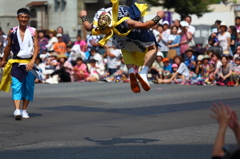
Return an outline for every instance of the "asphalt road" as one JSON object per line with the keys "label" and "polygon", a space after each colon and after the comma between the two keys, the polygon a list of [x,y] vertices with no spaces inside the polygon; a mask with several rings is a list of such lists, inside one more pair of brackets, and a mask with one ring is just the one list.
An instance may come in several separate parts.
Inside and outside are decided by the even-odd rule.
{"label": "asphalt road", "polygon": [[[211,152],[216,133],[218,126],[214,120],[210,117],[210,108],[213,102],[217,102],[222,101],[230,105],[240,116],[239,97],[240,87],[195,86],[169,85],[153,85],[150,92],[143,91],[139,94],[135,94],[130,91],[129,84],[117,83],[68,83],[54,85],[40,84],[36,85],[35,92],[35,101],[31,103],[28,110],[30,118],[19,121],[15,121],[12,114],[14,110],[11,98],[11,93],[0,92],[0,159],[97,159],[206,159],[211,157]],[[236,148],[234,134],[228,129],[226,137],[226,144]]]}

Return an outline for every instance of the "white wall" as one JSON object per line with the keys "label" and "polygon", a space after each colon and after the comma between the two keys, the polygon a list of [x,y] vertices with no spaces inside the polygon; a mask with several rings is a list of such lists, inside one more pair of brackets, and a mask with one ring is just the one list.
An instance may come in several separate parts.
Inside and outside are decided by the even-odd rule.
{"label": "white wall", "polygon": [[[65,8],[64,11],[61,11],[61,6],[55,13],[54,6],[54,0],[47,0],[49,5],[51,6],[49,9],[49,29],[55,29],[59,26],[61,26],[64,28],[64,32],[69,34],[69,36],[74,40],[77,34],[77,20],[78,16],[77,11],[77,0],[67,0],[67,3]],[[0,0],[0,25],[3,29],[4,32],[8,32],[10,28],[15,26],[19,24],[16,18],[16,13],[19,8],[26,7],[27,4],[33,1],[40,1],[38,0]],[[7,24],[9,21],[11,25],[7,26]]]}

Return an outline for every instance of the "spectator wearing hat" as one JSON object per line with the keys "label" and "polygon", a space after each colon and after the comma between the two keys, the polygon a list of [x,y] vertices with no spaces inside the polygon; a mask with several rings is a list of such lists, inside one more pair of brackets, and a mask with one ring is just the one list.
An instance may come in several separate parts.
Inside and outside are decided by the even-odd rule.
{"label": "spectator wearing hat", "polygon": [[44,68],[42,68],[43,72],[42,72],[45,77],[46,80],[48,78],[48,74],[49,75],[54,72],[58,63],[57,61],[58,53],[54,52],[50,54],[49,57],[45,58],[47,59],[43,61],[44,63]]}
{"label": "spectator wearing hat", "polygon": [[161,80],[163,77],[162,78],[163,68],[163,61],[162,61],[164,57],[163,53],[159,51],[157,54],[156,59],[151,68],[150,72],[153,76],[153,77],[155,80],[157,76],[159,76]]}
{"label": "spectator wearing hat", "polygon": [[180,36],[181,34],[180,48],[181,54],[184,59],[184,55],[185,51],[189,48],[189,40],[190,42],[192,38],[192,34],[188,31],[189,24],[185,21],[181,21],[180,23],[182,32],[181,32]]}
{"label": "spectator wearing hat", "polygon": [[73,44],[75,45],[79,45],[82,52],[86,52],[87,50],[87,45],[86,41],[82,40],[81,36],[79,34],[77,37],[77,41]]}
{"label": "spectator wearing hat", "polygon": [[48,37],[49,35],[49,40],[47,45],[45,46],[47,47],[49,51],[53,51],[54,49],[54,44],[58,42],[58,40],[56,36],[56,31],[54,29],[50,29],[47,33]]}
{"label": "spectator wearing hat", "polygon": [[228,58],[230,57],[226,56],[224,56],[221,58],[222,66],[221,68],[220,66],[219,76],[217,84],[221,86],[228,85],[232,85],[230,81],[230,77],[232,73],[233,69],[233,66],[232,65],[228,63]]}
{"label": "spectator wearing hat", "polygon": [[[178,65],[174,63],[174,64],[171,65],[172,69],[172,74],[175,74],[176,73],[178,69]],[[163,80],[159,78],[157,78],[157,83],[160,84],[165,83],[169,83],[169,79],[167,79],[167,78]],[[178,83],[178,79],[179,81],[178,76],[174,76],[176,77],[172,80],[176,83]],[[171,78],[171,76],[168,77]]]}
{"label": "spectator wearing hat", "polygon": [[231,82],[231,86],[233,86],[235,82],[235,86],[239,86],[240,72],[240,57],[237,57],[235,60],[235,64],[233,66],[233,72],[231,76],[230,77]]}
{"label": "spectator wearing hat", "polygon": [[68,60],[67,56],[64,54],[60,54],[57,59],[58,61],[58,65],[56,66],[56,70],[49,76],[53,77],[54,75],[58,75],[60,77],[60,81],[63,82],[73,82],[74,80],[73,71],[73,67],[69,61]]}
{"label": "spectator wearing hat", "polygon": [[227,24],[225,22],[221,22],[220,28],[220,32],[218,36],[219,46],[221,46],[224,52],[225,51],[229,51],[230,49],[231,40],[231,36],[229,32],[227,32]]}
{"label": "spectator wearing hat", "polygon": [[164,57],[167,57],[167,53],[169,49],[167,46],[168,45],[167,41],[168,43],[168,37],[170,36],[171,32],[171,30],[169,28],[169,22],[167,21],[165,21],[162,23],[163,27],[163,31],[161,35],[160,39],[162,42],[162,44],[160,50],[164,55]]}
{"label": "spectator wearing hat", "polygon": [[209,63],[210,59],[209,55],[204,55],[202,61],[201,70],[202,68],[202,78],[204,79],[204,83],[205,85],[207,84],[211,84],[210,81],[210,75],[214,70],[213,66]]}
{"label": "spectator wearing hat", "polygon": [[218,33],[218,26],[216,25],[212,25],[211,28],[211,34],[208,39],[208,44],[213,47],[213,46],[217,46],[218,44],[218,37],[217,39]]}
{"label": "spectator wearing hat", "polygon": [[163,75],[164,79],[170,78],[171,76],[172,71],[172,67],[168,58],[164,58],[163,61],[164,66],[163,69]]}
{"label": "spectator wearing hat", "polygon": [[57,34],[62,34],[62,42],[63,42],[67,45],[68,44],[72,44],[72,42],[70,40],[69,36],[66,34],[64,34],[64,30],[63,27],[59,26],[57,29]]}
{"label": "spectator wearing hat", "polygon": [[63,34],[59,33],[57,35],[58,42],[54,44],[54,48],[53,46],[54,51],[58,53],[59,54],[65,54],[67,50],[66,43],[63,42],[62,39],[63,41],[62,35]]}
{"label": "spectator wearing hat", "polygon": [[193,72],[195,72],[196,66],[196,56],[194,54],[194,50],[190,48],[188,48],[185,52],[186,56],[185,63],[189,70]]}
{"label": "spectator wearing hat", "polygon": [[171,34],[168,38],[168,42],[167,40],[168,45],[167,45],[170,51],[171,50],[176,50],[177,55],[181,55],[180,52],[180,46],[181,36],[177,34],[178,30],[178,27],[174,25],[175,26],[172,26],[171,30]]}
{"label": "spectator wearing hat", "polygon": [[85,80],[89,75],[88,69],[86,64],[84,63],[82,58],[80,57],[79,56],[76,60],[76,64],[73,69],[74,73],[74,76],[77,81],[82,82],[80,81],[85,81]]}
{"label": "spectator wearing hat", "polygon": [[203,57],[203,55],[199,55],[197,58],[196,67],[195,71],[196,75],[198,75],[202,73],[202,71],[201,66],[203,62],[202,63]]}

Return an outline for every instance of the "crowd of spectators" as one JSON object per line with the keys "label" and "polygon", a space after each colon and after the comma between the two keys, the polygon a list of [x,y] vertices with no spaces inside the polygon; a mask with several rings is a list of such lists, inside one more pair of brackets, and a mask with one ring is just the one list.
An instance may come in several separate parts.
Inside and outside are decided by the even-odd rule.
{"label": "crowd of spectators", "polygon": [[[210,27],[211,33],[208,39],[207,45],[196,45],[194,41],[195,27],[191,25],[192,20],[191,16],[186,16],[183,21],[176,20],[169,24],[168,20],[155,25],[151,30],[160,46],[155,61],[150,70],[148,77],[150,82],[157,84],[172,83],[186,85],[204,85],[239,86],[240,68],[240,17],[236,17],[235,22],[235,26],[229,26],[224,22],[218,20]],[[67,34],[65,34],[63,27],[59,27],[55,30],[51,29],[47,31],[38,31],[39,50],[39,55],[36,64],[42,72],[43,80],[36,80],[36,82],[43,83],[76,82],[94,82],[102,80],[108,82],[128,82],[128,71],[124,62],[121,51],[115,48],[110,42],[104,47],[99,46],[98,42],[102,37],[89,34],[85,39],[78,35],[75,42],[71,41]],[[0,27],[0,61],[3,54],[4,47],[6,44],[6,36]],[[141,68],[135,66],[135,72],[138,72]]]}

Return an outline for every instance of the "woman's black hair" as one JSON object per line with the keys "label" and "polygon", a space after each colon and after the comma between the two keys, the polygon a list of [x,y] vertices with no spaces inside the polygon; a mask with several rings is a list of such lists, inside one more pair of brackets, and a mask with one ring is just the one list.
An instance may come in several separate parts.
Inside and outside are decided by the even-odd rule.
{"label": "woman's black hair", "polygon": [[91,63],[96,63],[96,60],[94,59],[92,59],[88,62]]}
{"label": "woman's black hair", "polygon": [[80,57],[79,57],[75,60],[78,61],[82,61],[84,60]]}
{"label": "woman's black hair", "polygon": [[214,51],[212,51],[212,57],[215,56],[219,59],[221,59],[221,58],[220,54]]}
{"label": "woman's black hair", "polygon": [[227,62],[229,60],[229,56],[223,56],[222,55],[221,60],[224,58],[226,58]]}
{"label": "woman's black hair", "polygon": [[230,30],[231,28],[232,34],[233,36],[234,34],[237,38],[237,30],[235,26],[229,26]]}

